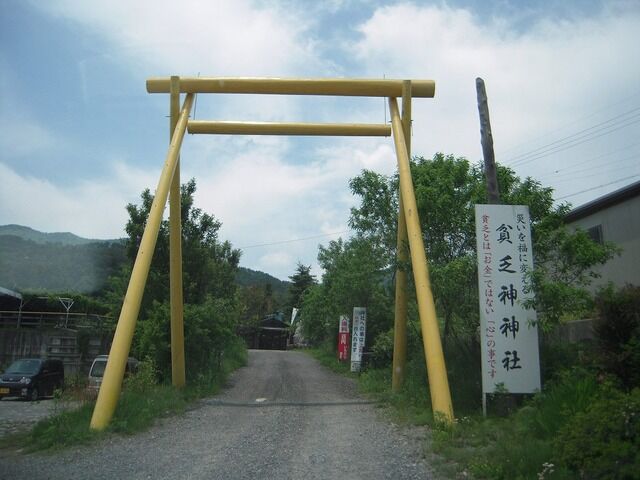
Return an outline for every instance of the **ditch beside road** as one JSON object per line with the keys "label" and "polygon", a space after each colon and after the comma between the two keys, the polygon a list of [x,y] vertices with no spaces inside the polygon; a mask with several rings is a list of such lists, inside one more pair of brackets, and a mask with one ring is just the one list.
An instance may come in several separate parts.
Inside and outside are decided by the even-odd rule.
{"label": "ditch beside road", "polygon": [[384,417],[377,407],[358,394],[355,381],[330,372],[305,353],[276,351],[249,351],[249,365],[233,373],[226,391],[217,396],[201,400],[185,414],[161,420],[148,431],[131,437],[111,436],[97,444],[72,448],[54,453],[20,454],[8,451],[0,452],[0,471],[8,478],[53,479],[176,479],[305,479],[432,479],[434,475],[422,456],[422,430],[398,428]]}

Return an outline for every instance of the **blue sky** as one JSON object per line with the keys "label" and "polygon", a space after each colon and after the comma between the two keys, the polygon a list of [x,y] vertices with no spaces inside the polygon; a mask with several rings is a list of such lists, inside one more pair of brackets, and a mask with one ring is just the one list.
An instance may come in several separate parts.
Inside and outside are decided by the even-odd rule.
{"label": "blue sky", "polygon": [[[413,154],[429,157],[438,151],[481,160],[474,77],[483,76],[487,86],[497,160],[524,176],[532,176],[555,189],[557,198],[578,205],[640,179],[640,4],[636,1],[511,1],[391,2],[369,0],[189,1],[113,0],[103,2],[82,0],[38,1],[0,0],[0,224],[19,223],[44,231],[68,231],[90,238],[123,237],[127,202],[137,202],[143,188],[155,188],[168,143],[167,95],[147,95],[144,84],[147,77],[167,75],[396,78],[435,79],[436,98],[414,100]],[[366,167],[388,175],[395,170],[395,158],[391,139],[188,136],[182,151],[182,177],[197,179],[196,205],[222,221],[221,237],[244,249],[242,265],[285,278],[292,274],[297,261],[316,267],[317,245],[346,234],[348,215],[356,200],[349,193],[347,181]],[[316,98],[200,95],[195,113],[197,119],[382,123],[388,118],[382,99]],[[279,243],[309,237],[313,239]]]}

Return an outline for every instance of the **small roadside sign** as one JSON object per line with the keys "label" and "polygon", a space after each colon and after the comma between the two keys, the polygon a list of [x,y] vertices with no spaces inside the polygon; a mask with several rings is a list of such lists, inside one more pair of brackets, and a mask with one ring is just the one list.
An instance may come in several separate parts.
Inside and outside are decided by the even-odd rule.
{"label": "small roadside sign", "polygon": [[342,315],[339,322],[338,345],[338,357],[339,361],[348,361],[349,355],[349,320],[346,315]]}

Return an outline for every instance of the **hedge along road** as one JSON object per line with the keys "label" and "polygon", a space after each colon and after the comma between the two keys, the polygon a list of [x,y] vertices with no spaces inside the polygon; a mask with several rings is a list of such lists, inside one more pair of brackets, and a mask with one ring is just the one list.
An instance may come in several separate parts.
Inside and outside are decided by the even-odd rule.
{"label": "hedge along road", "polygon": [[355,381],[330,372],[305,353],[276,351],[249,351],[249,365],[234,373],[226,390],[220,395],[203,400],[185,414],[162,420],[149,431],[129,437],[112,436],[97,444],[73,448],[52,454],[0,454],[0,478],[59,479],[302,479],[432,479],[434,474],[421,458],[421,441],[383,418],[373,405],[357,394]]}

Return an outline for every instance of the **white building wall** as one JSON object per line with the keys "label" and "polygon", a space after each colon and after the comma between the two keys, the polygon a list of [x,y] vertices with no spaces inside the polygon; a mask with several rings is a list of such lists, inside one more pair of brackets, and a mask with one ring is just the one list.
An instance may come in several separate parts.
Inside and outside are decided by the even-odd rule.
{"label": "white building wall", "polygon": [[571,228],[578,227],[585,230],[601,225],[603,240],[613,242],[622,249],[621,255],[613,258],[607,264],[596,270],[603,276],[593,282],[592,290],[611,281],[619,287],[629,284],[640,285],[640,195],[606,208],[574,221],[567,225]]}

